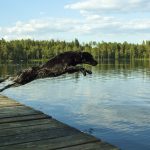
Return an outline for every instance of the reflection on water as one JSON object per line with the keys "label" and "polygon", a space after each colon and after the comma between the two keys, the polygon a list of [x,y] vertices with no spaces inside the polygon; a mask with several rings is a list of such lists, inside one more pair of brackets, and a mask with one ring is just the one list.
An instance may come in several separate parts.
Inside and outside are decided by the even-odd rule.
{"label": "reflection on water", "polygon": [[[150,148],[150,85],[150,62],[142,62],[120,63],[116,62],[113,64],[100,64],[96,67],[90,68],[93,72],[93,76],[84,76],[80,74],[66,75],[55,78],[40,79],[21,87],[9,89],[2,93],[6,95],[40,110],[44,112],[85,132],[87,132],[118,146],[123,149],[128,150],[149,150]],[[8,74],[13,74],[21,68],[27,67],[27,65],[1,65],[0,68],[1,72],[1,76]]]}

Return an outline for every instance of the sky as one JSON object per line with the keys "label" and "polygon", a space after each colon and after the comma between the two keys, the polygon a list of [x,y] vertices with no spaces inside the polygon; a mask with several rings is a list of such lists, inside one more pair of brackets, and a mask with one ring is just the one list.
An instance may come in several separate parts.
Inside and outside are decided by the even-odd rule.
{"label": "sky", "polygon": [[83,42],[92,41],[122,42],[126,41],[132,43],[140,43],[144,40],[150,40],[150,0],[0,0],[0,38],[3,38],[7,40],[20,39],[28,39],[28,38],[36,40],[50,40],[50,39],[71,41],[76,38]]}

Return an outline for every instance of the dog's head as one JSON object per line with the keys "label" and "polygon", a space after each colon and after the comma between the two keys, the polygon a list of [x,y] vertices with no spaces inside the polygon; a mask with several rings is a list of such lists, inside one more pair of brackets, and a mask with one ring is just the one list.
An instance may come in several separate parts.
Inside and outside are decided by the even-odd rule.
{"label": "dog's head", "polygon": [[92,55],[90,53],[86,52],[83,52],[81,53],[82,63],[89,64],[95,66],[97,65],[97,61],[95,60],[94,59]]}

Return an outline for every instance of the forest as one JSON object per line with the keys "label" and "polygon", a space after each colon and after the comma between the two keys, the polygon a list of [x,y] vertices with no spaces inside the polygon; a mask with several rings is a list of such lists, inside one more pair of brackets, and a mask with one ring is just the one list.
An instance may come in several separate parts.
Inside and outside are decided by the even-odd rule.
{"label": "forest", "polygon": [[134,60],[138,59],[145,60],[150,60],[150,41],[143,41],[142,44],[136,44],[125,42],[121,43],[115,42],[103,42],[105,41],[97,42],[93,41],[84,43],[85,42],[81,43],[77,40],[79,39],[74,39],[73,41],[69,42],[51,39],[52,40],[33,40],[29,39],[23,40],[16,40],[6,41],[5,39],[1,39],[0,42],[0,60],[1,62],[6,61],[12,61],[16,62],[34,60],[39,60],[50,59],[50,58],[55,56],[60,53],[67,51],[85,51],[89,52],[93,55],[95,59],[102,60]]}

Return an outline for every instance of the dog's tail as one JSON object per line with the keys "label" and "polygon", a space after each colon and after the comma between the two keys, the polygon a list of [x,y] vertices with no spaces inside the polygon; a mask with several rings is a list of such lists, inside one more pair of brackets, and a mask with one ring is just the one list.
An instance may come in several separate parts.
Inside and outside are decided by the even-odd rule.
{"label": "dog's tail", "polygon": [[0,79],[0,83],[4,82],[11,76],[6,76],[8,77],[2,78]]}
{"label": "dog's tail", "polygon": [[15,85],[14,84],[14,83],[10,84],[7,85],[1,89],[0,88],[0,92],[4,91],[4,90],[9,88]]}
{"label": "dog's tail", "polygon": [[0,88],[0,92],[2,92],[7,89],[13,87],[17,87],[21,85],[17,83],[12,83],[7,85],[1,89]]}

